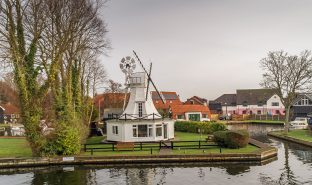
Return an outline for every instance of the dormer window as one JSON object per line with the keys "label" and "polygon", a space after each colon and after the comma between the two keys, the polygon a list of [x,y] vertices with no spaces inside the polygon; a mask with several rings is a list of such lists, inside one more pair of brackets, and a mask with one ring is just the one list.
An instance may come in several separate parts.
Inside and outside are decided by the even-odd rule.
{"label": "dormer window", "polygon": [[194,104],[194,100],[190,100],[190,104]]}

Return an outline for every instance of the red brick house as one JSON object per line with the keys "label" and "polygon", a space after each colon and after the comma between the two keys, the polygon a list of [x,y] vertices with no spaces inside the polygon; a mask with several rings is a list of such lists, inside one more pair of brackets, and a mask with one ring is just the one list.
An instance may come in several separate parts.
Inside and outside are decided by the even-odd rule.
{"label": "red brick house", "polygon": [[[155,106],[157,110],[161,113],[168,113],[170,106],[172,113],[172,119],[188,120],[201,121],[205,121],[210,120],[210,113],[209,109],[207,105],[207,100],[199,97],[195,96],[189,99],[184,103],[182,102],[176,92],[161,92],[165,101],[165,104],[163,104],[159,96],[156,92],[152,92],[152,98]],[[194,101],[194,103],[191,102]]]}
{"label": "red brick house", "polygon": [[161,114],[168,113],[170,107],[177,105],[181,105],[183,104],[180,99],[176,92],[169,92],[165,91],[160,93],[162,94],[164,101],[165,99],[165,104],[162,102],[159,96],[156,91],[152,91],[151,93],[153,102],[155,107],[158,111]]}
{"label": "red brick house", "polygon": [[14,105],[10,103],[5,103],[7,104],[0,104],[0,123],[18,123],[20,119],[20,109]]}
{"label": "red brick house", "polygon": [[209,121],[211,117],[210,112],[208,106],[191,104],[191,105],[184,104],[182,105],[176,105],[171,107],[172,109],[173,119],[182,120],[201,121]]}
{"label": "red brick house", "polygon": [[[94,101],[94,105],[96,108],[96,109],[100,111],[101,119],[109,119],[116,118],[122,114],[123,110],[125,95],[125,93],[103,93],[105,94],[100,94],[95,96]],[[129,95],[126,96],[127,100],[126,103],[125,107],[126,106],[129,98]]]}
{"label": "red brick house", "polygon": [[202,105],[207,106],[208,104],[208,103],[207,99],[198,97],[199,96],[194,96],[192,97],[186,100],[188,101],[184,102],[184,104],[189,105]]}

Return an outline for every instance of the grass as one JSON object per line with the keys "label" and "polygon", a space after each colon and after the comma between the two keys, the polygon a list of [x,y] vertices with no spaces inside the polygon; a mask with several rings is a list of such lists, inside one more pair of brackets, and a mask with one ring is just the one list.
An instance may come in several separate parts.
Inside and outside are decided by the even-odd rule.
{"label": "grass", "polygon": [[[301,130],[297,129],[299,130],[292,130],[288,132],[286,136],[301,140],[305,141],[312,142],[312,135],[310,131],[308,130]],[[282,131],[280,132],[274,132],[280,135],[284,135],[286,134]]]}
{"label": "grass", "polygon": [[[220,148],[218,147],[211,147],[213,148],[205,149],[185,149],[181,148],[180,150],[173,150],[173,154],[180,155],[186,155],[184,154],[191,155],[208,154],[212,153],[210,154],[220,153]],[[246,153],[250,153],[255,151],[259,149],[258,147],[251,145],[247,145],[247,146],[243,148],[237,149],[221,148],[221,153],[224,154],[231,154]]]}
{"label": "grass", "polygon": [[284,124],[284,121],[268,120],[249,120],[237,121],[230,120],[226,121],[217,121],[225,124],[228,123],[234,122],[249,123],[256,123],[271,124]]}
{"label": "grass", "polygon": [[32,155],[32,153],[27,141],[26,140],[25,138],[0,138],[0,157],[31,157]]}
{"label": "grass", "polygon": [[[220,153],[220,148],[217,146],[209,146],[208,149],[206,145],[205,149],[183,149],[182,146],[180,150],[179,151],[176,147],[172,152],[172,154],[179,155],[193,155],[204,154],[203,150],[204,150],[206,154],[213,153]],[[133,151],[110,151],[105,152],[99,151],[95,151],[92,156],[107,156],[134,155],[151,155],[150,152],[149,148],[144,151],[140,151],[138,147]],[[197,133],[175,132],[175,137],[174,141],[199,141],[199,140],[203,141],[207,137],[206,133],[201,135]],[[258,147],[251,145],[247,145],[247,147],[238,149],[234,149],[222,148],[222,153],[250,153],[255,151],[259,149]],[[92,144],[100,144],[98,145],[91,145],[87,147],[89,148],[95,148],[100,147],[100,148],[104,147],[100,142],[105,138],[97,136],[96,136],[94,137],[88,138],[87,142],[85,143]],[[174,146],[177,147],[181,146],[190,145],[190,148],[196,147],[198,143],[190,142],[186,142],[181,143],[174,143]],[[159,150],[157,147],[160,145],[157,143],[153,144],[145,144],[146,148],[153,146],[157,148],[153,148],[153,155],[155,155],[159,154]],[[90,156],[91,152],[89,151],[81,153],[82,156]],[[108,150],[110,150],[112,146],[110,145],[105,145],[105,148],[106,146]],[[213,144],[215,143],[211,143],[209,144]]]}
{"label": "grass", "polygon": [[201,134],[195,133],[179,132],[175,132],[175,139],[173,140],[178,141],[185,141],[196,140],[196,141],[200,140],[204,140],[207,136],[206,134],[202,134],[202,137]]}

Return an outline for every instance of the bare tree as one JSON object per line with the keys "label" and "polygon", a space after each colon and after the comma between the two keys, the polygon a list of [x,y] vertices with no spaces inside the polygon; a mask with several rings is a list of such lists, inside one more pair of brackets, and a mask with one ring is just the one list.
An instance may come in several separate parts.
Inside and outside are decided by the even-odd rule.
{"label": "bare tree", "polygon": [[106,87],[105,92],[110,93],[120,93],[124,92],[124,89],[122,88],[122,84],[114,81],[111,79],[110,78],[107,82],[108,86]]}
{"label": "bare tree", "polygon": [[261,66],[264,71],[263,78],[261,85],[264,87],[275,89],[277,94],[281,99],[282,102],[286,109],[285,132],[288,132],[289,127],[289,123],[290,109],[296,97],[297,93],[307,92],[310,88],[312,83],[312,57],[310,51],[305,50],[298,56],[294,55],[290,55],[286,52],[280,51],[269,52],[267,57],[262,59],[260,62]]}
{"label": "bare tree", "polygon": [[[88,71],[86,79],[88,83],[89,83],[91,88],[86,90],[91,90],[92,94],[92,98],[93,100],[96,94],[96,89],[98,88],[106,82],[107,74],[105,68],[99,60],[94,60],[93,62],[89,62],[87,67],[87,71]],[[92,116],[94,109],[94,103],[91,103],[91,110],[90,110],[88,123],[90,123],[92,120]]]}

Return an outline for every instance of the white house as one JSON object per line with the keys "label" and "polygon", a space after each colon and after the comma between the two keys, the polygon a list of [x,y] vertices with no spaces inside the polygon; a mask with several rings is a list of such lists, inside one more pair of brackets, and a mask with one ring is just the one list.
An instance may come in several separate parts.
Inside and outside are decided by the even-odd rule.
{"label": "white house", "polygon": [[147,87],[148,81],[148,77],[146,73],[142,72],[139,72],[130,74],[129,79],[130,97],[127,106],[123,112],[119,119],[111,120],[107,121],[107,141],[132,142],[157,141],[166,140],[174,138],[174,121],[170,119],[163,119],[156,109],[151,98],[150,92]]}
{"label": "white house", "polygon": [[215,101],[221,103],[222,107],[223,114],[229,113],[230,114],[236,114],[240,115],[244,114],[273,115],[285,115],[285,109],[281,101],[280,97],[276,94],[274,89],[243,89],[241,90],[237,90],[236,94],[225,94],[216,99]]}

